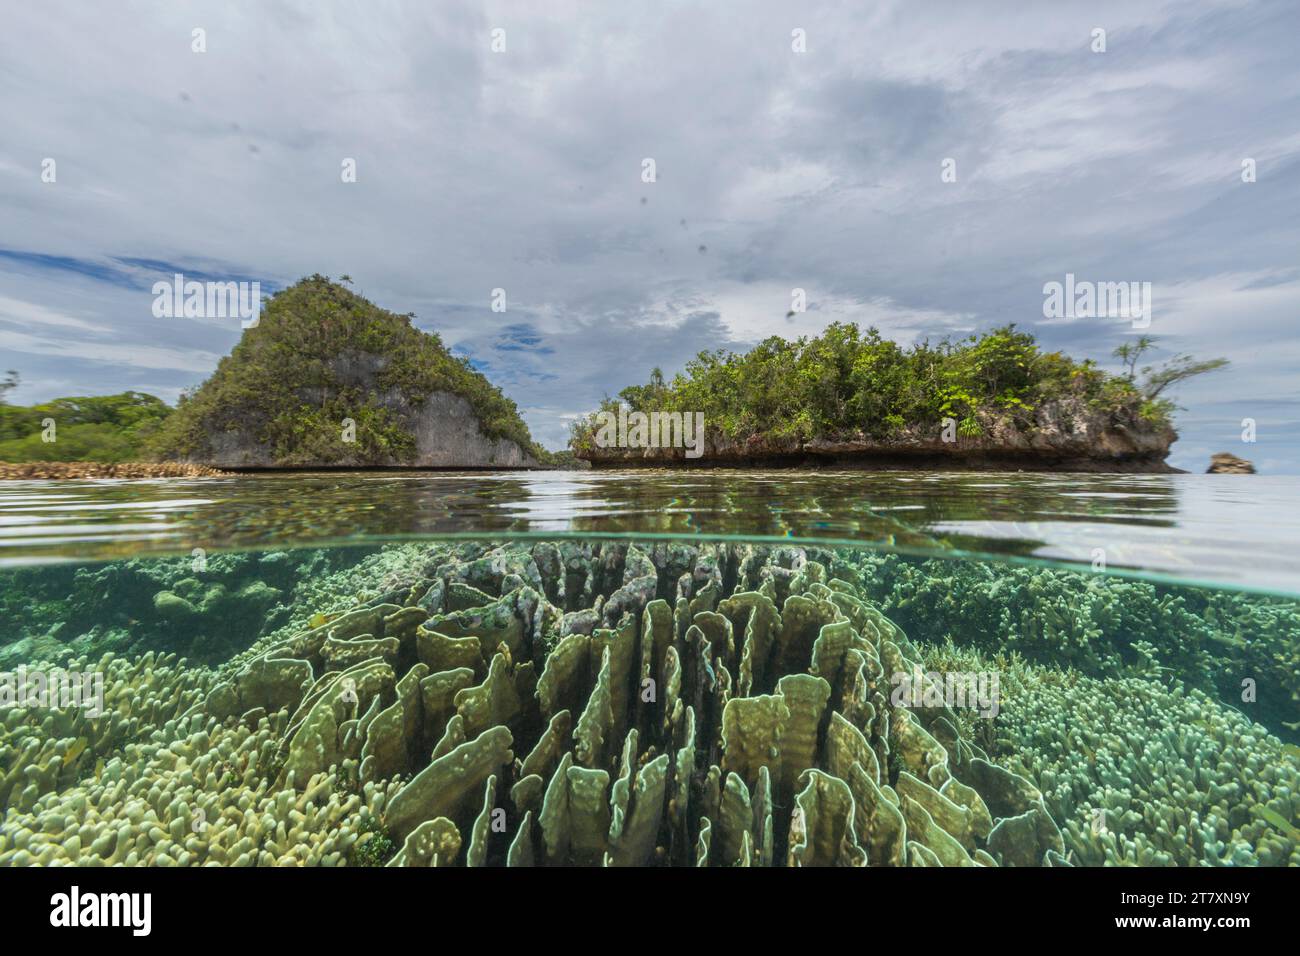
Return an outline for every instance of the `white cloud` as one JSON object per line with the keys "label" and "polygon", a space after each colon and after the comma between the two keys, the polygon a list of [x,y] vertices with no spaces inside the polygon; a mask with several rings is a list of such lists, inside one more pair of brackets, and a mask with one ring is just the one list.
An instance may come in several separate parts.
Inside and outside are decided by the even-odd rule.
{"label": "white cloud", "polygon": [[34,335],[7,330],[0,330],[0,348],[37,355],[57,356],[62,359],[78,359],[102,363],[117,363],[149,369],[176,369],[205,374],[213,369],[220,356],[202,351],[187,351],[142,345],[119,345],[101,342],[88,342]]}
{"label": "white cloud", "polygon": [[103,325],[74,317],[41,305],[0,295],[0,322],[31,328],[50,327],[75,329],[93,332],[105,332],[109,331]]}

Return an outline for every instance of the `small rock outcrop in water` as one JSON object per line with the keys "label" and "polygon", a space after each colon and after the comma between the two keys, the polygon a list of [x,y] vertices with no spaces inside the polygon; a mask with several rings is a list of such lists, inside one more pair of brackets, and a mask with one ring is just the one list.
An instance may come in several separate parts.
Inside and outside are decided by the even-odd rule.
{"label": "small rock outcrop in water", "polygon": [[1211,462],[1205,473],[1210,474],[1255,474],[1256,470],[1253,464],[1249,461],[1229,453],[1217,453],[1212,455]]}
{"label": "small rock outcrop in water", "polygon": [[422,332],[407,317],[389,312],[322,276],[312,276],[275,295],[263,308],[258,321],[193,396],[185,400],[163,427],[156,446],[161,458],[228,468],[359,467],[472,468],[536,467],[538,451],[514,404],[464,359],[451,354],[436,335]]}

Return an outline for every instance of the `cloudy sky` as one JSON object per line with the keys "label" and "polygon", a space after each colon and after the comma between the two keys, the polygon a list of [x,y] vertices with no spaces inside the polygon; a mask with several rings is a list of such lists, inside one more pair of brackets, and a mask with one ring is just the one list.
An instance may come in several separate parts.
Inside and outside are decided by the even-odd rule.
{"label": "cloudy sky", "polygon": [[[1170,462],[1202,471],[1212,451],[1235,451],[1270,472],[1300,474],[1300,6],[1290,2],[871,3],[303,3],[254,2],[54,3],[8,5],[0,49],[0,361],[23,376],[13,402],[139,388],[171,401],[210,372],[241,334],[237,320],[155,319],[151,284],[178,271],[192,278],[259,279],[267,292],[309,274],[350,275],[363,295],[439,333],[514,398],[542,443],[561,448],[570,419],[658,366],[671,374],[702,348],[743,348],[768,335],[814,334],[830,321],[851,318],[902,341],[957,335],[1014,320],[1052,346],[1114,366],[1110,350],[1138,333],[1125,318],[1044,320],[1043,284],[1057,280],[1152,283],[1151,328],[1164,352],[1229,357],[1232,367],[1181,387],[1180,439]],[[806,289],[808,311],[787,319],[793,288]],[[1257,421],[1257,444],[1240,442],[1245,417]],[[507,312],[491,311],[492,289],[506,289]],[[356,182],[342,182],[344,160],[356,160]],[[656,182],[642,182],[644,159],[654,159]],[[55,159],[55,182],[42,181],[44,160]],[[1243,182],[1243,160],[1254,160],[1256,182]],[[504,51],[493,52],[493,30],[504,30]],[[957,181],[941,181],[949,158]]]}

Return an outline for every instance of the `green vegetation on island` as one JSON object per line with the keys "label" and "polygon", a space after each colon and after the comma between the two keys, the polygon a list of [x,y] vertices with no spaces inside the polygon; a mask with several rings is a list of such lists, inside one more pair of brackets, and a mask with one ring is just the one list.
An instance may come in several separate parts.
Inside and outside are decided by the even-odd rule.
{"label": "green vegetation on island", "polygon": [[159,398],[138,391],[128,391],[114,395],[59,398],[32,406],[9,405],[4,400],[5,394],[17,385],[17,373],[11,371],[0,385],[0,462],[70,461],[90,461],[113,463],[138,460],[146,456],[146,447],[173,410]]}
{"label": "green vegetation on island", "polygon": [[212,453],[213,437],[223,432],[251,432],[281,466],[338,460],[340,423],[349,418],[355,423],[355,445],[347,450],[356,463],[407,462],[416,456],[416,441],[401,409],[413,410],[437,391],[458,395],[469,403],[482,433],[490,439],[507,439],[531,454],[538,450],[513,401],[471,366],[467,358],[452,355],[437,334],[422,332],[410,323],[414,316],[391,313],[323,276],[313,275],[273,295],[261,311],[259,324],[247,330],[230,355],[222,359],[210,379],[182,398],[176,413],[167,420],[152,449],[159,457],[204,459]]}
{"label": "green vegetation on island", "polygon": [[[748,352],[702,351],[668,382],[657,368],[645,385],[627,387],[600,408],[615,411],[621,403],[636,411],[702,412],[710,433],[728,442],[868,439],[882,441],[938,431],[944,418],[952,419],[961,438],[975,438],[1005,427],[1024,432],[1035,428],[1035,411],[1049,402],[1063,401],[1121,424],[1168,427],[1175,407],[1165,394],[1170,386],[1189,377],[1223,367],[1225,360],[1194,361],[1182,355],[1159,367],[1137,366],[1156,344],[1145,336],[1114,351],[1128,371],[1118,375],[1105,372],[1089,359],[1078,361],[1060,352],[1041,350],[1032,335],[1007,325],[957,341],[920,342],[907,348],[882,338],[877,329],[836,322],[818,336],[793,340],[770,336]],[[595,415],[574,423],[571,444],[580,453],[593,447]]]}

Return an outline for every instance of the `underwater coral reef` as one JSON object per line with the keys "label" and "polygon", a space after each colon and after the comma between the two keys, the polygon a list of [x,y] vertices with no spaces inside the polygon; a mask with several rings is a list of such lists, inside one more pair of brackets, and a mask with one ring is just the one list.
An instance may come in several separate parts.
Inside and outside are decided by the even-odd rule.
{"label": "underwater coral reef", "polygon": [[196,553],[185,558],[141,557],[98,563],[21,567],[0,572],[0,668],[42,658],[61,659],[69,653],[95,659],[109,652],[138,657],[151,650],[161,654],[176,653],[194,663],[220,664],[261,637],[301,621],[314,612],[334,610],[342,594],[350,604],[367,583],[356,576],[382,577],[383,569],[367,559],[377,551],[371,546],[339,548],[305,548],[250,552]]}
{"label": "underwater coral reef", "polygon": [[1094,678],[1147,677],[1170,686],[1181,685],[1202,690],[1235,707],[1242,704],[1243,679],[1261,688],[1250,715],[1274,732],[1294,740],[1300,730],[1300,603],[1296,599],[1162,583],[1058,568],[905,556],[853,550],[845,552],[819,551],[836,575],[844,576],[915,640],[938,644],[948,639],[989,652],[1016,650],[1029,661],[1068,668]]}
{"label": "underwater coral reef", "polygon": [[[217,667],[190,665],[171,654],[66,659],[63,666],[104,670],[106,716],[11,707],[0,715],[0,865],[44,864],[794,866],[849,865],[1300,864],[1300,770],[1279,739],[1205,694],[1138,677],[1103,680],[1027,661],[1016,650],[913,641],[863,593],[866,555],[748,544],[648,544],[569,540],[410,546],[376,555],[349,572],[348,582],[369,584],[350,608],[295,617]],[[999,672],[1004,696],[995,715],[949,705],[934,674],[954,670]],[[892,692],[897,674],[915,674],[920,686],[911,699]]]}

